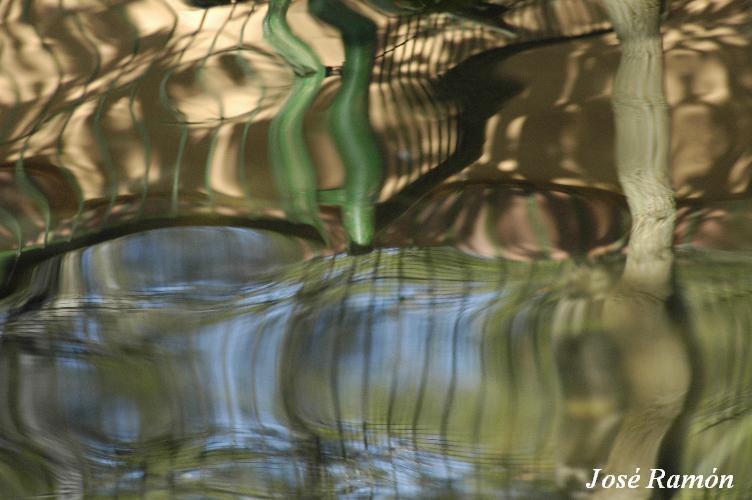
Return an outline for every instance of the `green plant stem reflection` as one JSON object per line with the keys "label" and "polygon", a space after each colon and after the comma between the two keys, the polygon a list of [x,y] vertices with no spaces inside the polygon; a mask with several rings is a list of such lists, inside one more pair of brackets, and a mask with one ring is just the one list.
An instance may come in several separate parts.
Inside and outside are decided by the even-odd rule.
{"label": "green plant stem reflection", "polygon": [[339,0],[314,0],[309,4],[312,14],[339,30],[345,47],[345,61],[342,71],[342,84],[330,109],[330,127],[339,153],[345,165],[346,177],[344,192],[344,221],[345,229],[351,242],[363,246],[371,245],[374,232],[374,206],[382,185],[383,172],[382,159],[369,118],[369,87],[375,54],[376,38],[376,26],[373,21],[351,9]]}
{"label": "green plant stem reflection", "polygon": [[269,148],[269,157],[280,193],[284,200],[290,220],[313,225],[323,235],[323,226],[319,216],[316,189],[316,177],[313,161],[305,140],[304,129],[305,114],[318,94],[325,75],[325,70],[315,52],[294,34],[286,20],[287,11],[290,4],[290,0],[271,0],[263,25],[264,37],[279,53],[293,69],[295,78],[289,98],[276,117],[272,120],[268,138]]}

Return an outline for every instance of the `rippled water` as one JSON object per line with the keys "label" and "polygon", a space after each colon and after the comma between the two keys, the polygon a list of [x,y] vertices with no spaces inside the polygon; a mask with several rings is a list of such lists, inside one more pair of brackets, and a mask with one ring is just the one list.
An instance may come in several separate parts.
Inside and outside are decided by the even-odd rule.
{"label": "rippled water", "polygon": [[[674,0],[668,3],[631,0],[353,1],[330,0],[250,2],[154,0],[0,1],[0,498],[168,498],[205,499],[287,497],[606,498],[752,498],[752,202],[749,193],[752,121],[751,10],[746,0]],[[586,488],[595,467],[619,475],[639,469],[679,474],[733,474],[735,487],[674,490]]]}
{"label": "rippled water", "polygon": [[[624,416],[635,418],[631,444],[639,446],[663,420],[647,414],[632,415],[672,394],[672,384],[652,377],[674,377],[692,367],[690,396],[677,421],[689,426],[665,441],[667,452],[691,471],[719,465],[737,477],[742,499],[749,468],[750,352],[750,260],[740,256],[722,258],[688,251],[677,260],[675,297],[668,308],[643,296],[619,294],[612,288],[624,262],[619,257],[586,263],[478,258],[447,248],[380,249],[366,255],[305,258],[299,240],[260,230],[198,227],[147,231],[54,258],[37,265],[25,285],[6,298],[0,365],[3,373],[3,486],[10,496],[43,494],[129,497],[170,493],[188,498],[235,498],[239,496],[496,496],[551,497],[560,491],[555,479],[563,466],[584,467],[604,461]],[[623,314],[653,315],[621,329],[602,314],[613,304]]]}

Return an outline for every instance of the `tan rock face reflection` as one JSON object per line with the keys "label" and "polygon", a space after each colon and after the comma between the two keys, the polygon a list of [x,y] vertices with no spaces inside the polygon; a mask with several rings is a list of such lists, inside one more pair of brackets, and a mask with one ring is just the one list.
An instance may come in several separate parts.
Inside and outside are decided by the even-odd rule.
{"label": "tan rock face reflection", "polygon": [[[148,216],[204,214],[253,218],[285,217],[267,161],[268,124],[290,92],[292,81],[290,67],[264,43],[260,28],[267,6],[243,2],[198,10],[178,1],[139,0],[108,7],[97,3],[60,5],[56,2],[34,2],[27,11],[18,3],[8,3],[4,13],[1,85],[0,158],[30,179],[7,187],[3,204],[3,233],[13,234],[2,246],[11,251],[41,244],[49,232],[53,242]],[[450,68],[486,50],[508,46],[511,42],[491,30],[438,14],[408,22],[362,7],[379,24],[379,55],[371,87],[371,118],[382,146],[386,171],[382,202],[422,178],[423,173],[443,165],[447,175],[465,170],[460,178],[520,180],[590,186],[620,191],[613,159],[609,97],[619,52],[614,36],[584,38],[515,52],[500,50],[498,60],[485,56],[483,64],[463,66],[462,75],[481,110],[484,87],[511,90],[495,105],[485,106],[483,119],[468,126],[461,96],[439,92],[437,85]],[[667,95],[675,122],[672,149],[672,181],[680,197],[717,196],[743,192],[748,184],[748,42],[742,30],[750,15],[739,2],[706,3],[690,0],[674,3],[666,25]],[[607,26],[607,16],[597,3],[557,0],[549,9],[531,4],[511,10],[506,20],[535,42],[550,36],[583,34]],[[330,79],[306,126],[322,190],[342,186],[342,166],[325,131],[325,108],[338,84],[338,75]],[[291,9],[290,24],[321,55],[323,63],[336,69],[343,63],[342,43],[310,18],[301,3]],[[74,213],[47,210],[49,192],[35,188],[35,164],[49,165],[67,180],[62,192],[77,205]],[[479,136],[468,143],[467,134]]]}
{"label": "tan rock face reflection", "polygon": [[379,244],[388,247],[452,247],[472,255],[488,258],[498,257],[512,260],[563,259],[601,256],[622,249],[627,239],[630,220],[626,205],[621,197],[609,192],[600,190],[577,190],[559,187],[537,188],[531,185],[492,183],[458,183],[448,185],[420,201],[389,225],[380,238]]}

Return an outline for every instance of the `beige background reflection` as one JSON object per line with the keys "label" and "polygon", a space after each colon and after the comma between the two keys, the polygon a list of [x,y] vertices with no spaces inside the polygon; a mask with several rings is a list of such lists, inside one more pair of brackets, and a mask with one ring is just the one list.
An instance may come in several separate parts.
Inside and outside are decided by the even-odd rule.
{"label": "beige background reflection", "polygon": [[[291,70],[262,40],[261,23],[267,6],[244,2],[200,11],[176,0],[136,0],[118,3],[54,1],[0,2],[0,160],[0,246],[13,249],[148,216],[193,214],[284,218],[266,157],[267,126],[290,90]],[[609,98],[619,53],[614,34],[581,38],[527,50],[484,66],[481,73],[464,75],[467,81],[516,82],[523,87],[486,121],[482,154],[451,180],[508,180],[596,187],[619,192],[613,160],[613,126]],[[672,176],[679,198],[726,197],[747,192],[752,154],[749,146],[752,76],[748,35],[752,15],[742,1],[672,1],[672,12],[664,26],[667,69],[667,93],[673,117]],[[493,30],[443,15],[402,19],[387,17],[364,5],[359,7],[379,22],[382,42],[372,84],[371,117],[381,141],[387,168],[382,200],[387,200],[453,155],[462,133],[457,100],[435,98],[433,85],[447,70],[473,55],[510,43]],[[606,27],[602,11],[586,0],[557,0],[515,10],[507,21],[527,34],[522,41],[574,35]],[[342,184],[342,169],[325,126],[325,109],[339,83],[336,75],[326,80],[325,89],[308,120],[307,132],[322,190]],[[310,19],[305,2],[297,2],[289,13],[292,28],[318,51],[324,63],[336,69],[342,62],[342,48],[336,33]]]}

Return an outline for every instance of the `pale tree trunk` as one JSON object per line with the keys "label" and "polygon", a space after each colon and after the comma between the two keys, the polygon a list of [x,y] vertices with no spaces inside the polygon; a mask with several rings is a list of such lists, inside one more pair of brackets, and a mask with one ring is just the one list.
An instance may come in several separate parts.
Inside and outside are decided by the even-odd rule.
{"label": "pale tree trunk", "polygon": [[[605,472],[616,474],[634,474],[636,468],[640,468],[642,487],[646,485],[650,469],[655,466],[661,441],[682,410],[690,381],[689,363],[681,335],[669,317],[666,302],[671,292],[672,246],[676,209],[669,174],[670,130],[669,108],[665,96],[662,40],[660,30],[663,0],[602,0],[608,11],[620,41],[622,53],[612,96],[616,130],[616,162],[620,181],[628,202],[633,221],[625,270],[614,292],[606,301],[603,312],[607,328],[616,338],[623,356],[623,368],[630,385],[627,410],[609,454]],[[648,498],[655,490],[600,490],[595,498]]]}
{"label": "pale tree trunk", "polygon": [[628,202],[633,221],[625,270],[614,288],[607,293],[602,308],[603,333],[617,346],[619,359],[613,369],[620,369],[626,384],[624,413],[606,460],[604,474],[634,474],[639,467],[642,487],[637,489],[602,489],[594,492],[597,499],[646,499],[655,491],[644,487],[656,462],[661,442],[682,411],[691,378],[690,366],[683,337],[669,314],[667,302],[672,292],[671,277],[673,263],[672,244],[676,209],[669,173],[670,123],[669,110],[664,91],[662,38],[660,31],[663,0],[603,0],[620,40],[622,54],[612,96],[616,131],[616,162],[620,181]]}
{"label": "pale tree trunk", "polygon": [[628,201],[633,222],[629,247],[629,257],[624,278],[639,288],[645,286],[660,295],[666,294],[671,264],[671,249],[676,211],[674,197],[669,176],[670,126],[669,110],[664,91],[663,49],[660,28],[662,0],[603,0],[621,42],[622,54],[612,96],[616,129],[616,162],[620,181]]}

